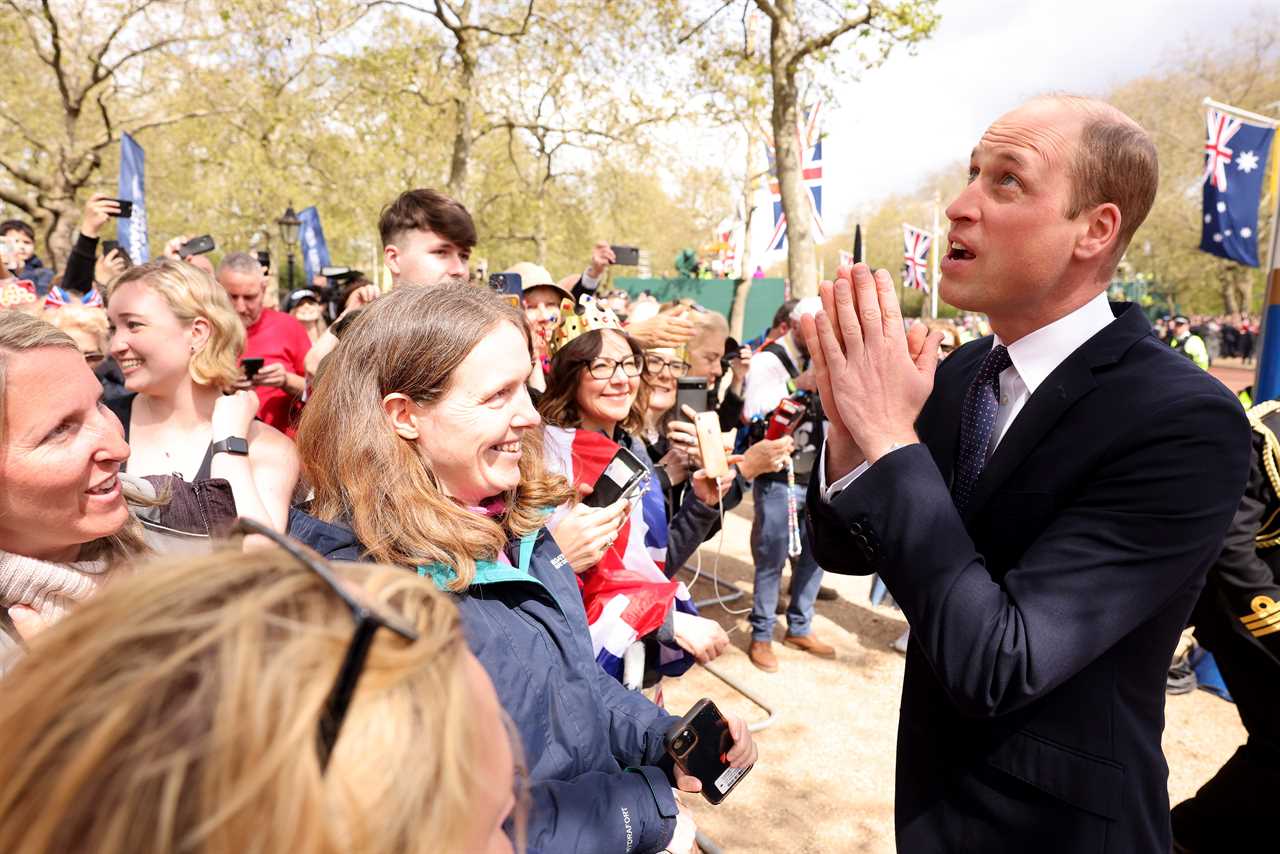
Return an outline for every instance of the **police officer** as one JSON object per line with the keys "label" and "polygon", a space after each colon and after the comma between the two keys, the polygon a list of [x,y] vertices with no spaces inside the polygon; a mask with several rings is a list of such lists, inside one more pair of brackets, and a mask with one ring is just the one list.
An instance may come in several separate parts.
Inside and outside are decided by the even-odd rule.
{"label": "police officer", "polygon": [[1192,332],[1188,318],[1179,316],[1173,319],[1172,334],[1169,342],[1171,347],[1189,358],[1204,370],[1208,370],[1210,362],[1208,349],[1203,339],[1198,335]]}
{"label": "police officer", "polygon": [[1236,704],[1249,738],[1196,796],[1179,804],[1171,811],[1175,853],[1186,854],[1238,850],[1264,849],[1272,845],[1264,817],[1273,815],[1280,800],[1280,517],[1280,400],[1262,402],[1248,412],[1253,431],[1252,467],[1248,486],[1191,618],[1198,641],[1213,653],[1225,683]]}

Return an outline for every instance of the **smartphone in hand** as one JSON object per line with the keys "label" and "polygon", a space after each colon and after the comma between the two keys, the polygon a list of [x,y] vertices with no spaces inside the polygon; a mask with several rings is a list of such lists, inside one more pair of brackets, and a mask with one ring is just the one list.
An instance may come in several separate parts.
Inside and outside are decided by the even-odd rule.
{"label": "smartphone in hand", "polygon": [[632,500],[640,494],[647,484],[648,470],[638,458],[625,448],[620,447],[593,486],[593,490],[582,502],[588,506],[595,507],[607,507],[621,498]]}
{"label": "smartphone in hand", "polygon": [[726,720],[709,698],[702,698],[667,734],[665,740],[667,753],[679,767],[702,783],[702,795],[712,804],[720,804],[753,767],[735,768],[729,765],[725,757],[733,746],[733,739]]}
{"label": "smartphone in hand", "polygon": [[242,368],[247,379],[252,381],[256,375],[264,366],[264,358],[258,357],[246,357],[241,360]]}

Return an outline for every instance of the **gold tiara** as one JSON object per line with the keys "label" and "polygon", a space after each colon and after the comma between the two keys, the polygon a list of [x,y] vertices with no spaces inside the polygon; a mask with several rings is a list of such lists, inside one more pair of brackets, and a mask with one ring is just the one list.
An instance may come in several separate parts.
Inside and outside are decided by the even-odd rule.
{"label": "gold tiara", "polygon": [[580,297],[578,304],[567,298],[562,300],[560,310],[561,318],[560,323],[550,343],[550,351],[553,356],[565,346],[583,333],[603,329],[614,329],[622,331],[622,325],[614,312],[604,303],[595,299],[592,295],[585,294]]}

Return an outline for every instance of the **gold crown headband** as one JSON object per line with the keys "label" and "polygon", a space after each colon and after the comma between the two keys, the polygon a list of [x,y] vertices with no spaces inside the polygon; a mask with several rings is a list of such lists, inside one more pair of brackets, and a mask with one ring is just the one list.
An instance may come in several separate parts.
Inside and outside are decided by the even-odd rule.
{"label": "gold crown headband", "polygon": [[549,347],[550,351],[553,356],[574,339],[586,332],[605,329],[613,329],[622,331],[622,325],[616,315],[606,304],[584,293],[576,306],[568,297],[561,301],[561,319]]}

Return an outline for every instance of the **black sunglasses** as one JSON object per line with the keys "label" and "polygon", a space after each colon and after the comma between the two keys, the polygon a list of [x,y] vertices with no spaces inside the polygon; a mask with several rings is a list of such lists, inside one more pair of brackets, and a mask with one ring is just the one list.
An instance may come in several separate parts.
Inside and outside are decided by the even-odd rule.
{"label": "black sunglasses", "polygon": [[334,683],[327,698],[317,732],[317,751],[322,773],[326,768],[356,688],[364,669],[374,636],[379,628],[385,628],[412,643],[418,640],[418,632],[402,619],[374,606],[361,595],[359,590],[344,585],[327,562],[317,553],[256,521],[240,517],[232,528],[232,533],[264,536],[325,581],[328,586],[349,608],[355,623],[355,630]]}

